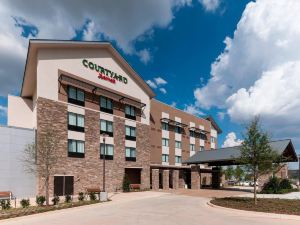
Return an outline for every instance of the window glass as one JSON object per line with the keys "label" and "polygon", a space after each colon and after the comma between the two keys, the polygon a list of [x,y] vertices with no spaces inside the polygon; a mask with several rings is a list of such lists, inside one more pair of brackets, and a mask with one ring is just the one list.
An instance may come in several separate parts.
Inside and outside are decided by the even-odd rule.
{"label": "window glass", "polygon": [[202,146],[200,146],[200,151],[204,151],[204,147]]}
{"label": "window glass", "polygon": [[134,127],[126,126],[126,128],[125,126],[126,130],[125,133],[126,131],[126,136],[136,137],[136,128]]}
{"label": "window glass", "polygon": [[195,137],[195,132],[194,131],[190,131],[190,137]]}
{"label": "window glass", "polygon": [[84,116],[82,115],[77,115],[77,126],[82,127],[84,127]]}
{"label": "window glass", "polygon": [[76,126],[76,114],[72,113],[68,113],[69,117],[69,124],[75,126]]}
{"label": "window glass", "polygon": [[112,109],[112,100],[111,99],[107,99],[107,107],[108,109]]}
{"label": "window glass", "polygon": [[133,116],[137,115],[135,113],[135,107],[127,105],[125,107],[125,114],[132,116]]}
{"label": "window glass", "polygon": [[76,141],[72,140],[69,140],[68,143],[68,151],[71,152],[76,152]]}
{"label": "window glass", "polygon": [[168,162],[169,160],[169,155],[165,154],[162,154],[162,162]]}
{"label": "window glass", "polygon": [[104,108],[106,108],[106,100],[102,95],[100,98],[100,106]]}
{"label": "window glass", "polygon": [[82,101],[84,101],[84,92],[80,90],[77,89],[77,100]]}
{"label": "window glass", "polygon": [[102,96],[100,96],[100,107],[107,109],[112,109],[113,107],[112,99]]}
{"label": "window glass", "polygon": [[[104,155],[108,155],[113,156],[114,154],[114,146],[109,144],[106,144],[105,146],[105,150],[106,154]],[[104,148],[104,144],[100,144],[100,152],[103,156]]]}
{"label": "window glass", "polygon": [[113,132],[113,126],[111,121],[107,121],[106,124],[107,122],[107,131],[109,132]]}
{"label": "window glass", "polygon": [[130,127],[126,126],[126,136],[130,136]]}
{"label": "window glass", "polygon": [[162,122],[162,129],[168,131],[169,130],[168,123]]}
{"label": "window glass", "polygon": [[195,145],[194,144],[190,144],[190,151],[195,151]]}
{"label": "window glass", "polygon": [[176,126],[175,128],[175,132],[180,134],[181,132],[181,127]]}
{"label": "window glass", "polygon": [[127,147],[126,146],[125,151],[126,157],[132,157],[132,158],[136,157],[136,149],[135,148]]}
{"label": "window glass", "polygon": [[163,138],[162,139],[162,146],[169,146],[169,139]]}
{"label": "window glass", "polygon": [[76,99],[77,98],[76,93],[76,89],[72,87],[69,87],[69,91],[68,94],[69,98]]}
{"label": "window glass", "polygon": [[104,120],[100,120],[100,128],[102,131],[106,131],[106,121]]}
{"label": "window glass", "polygon": [[181,149],[181,142],[179,141],[175,141],[175,148],[177,148]]}
{"label": "window glass", "polygon": [[130,148],[126,148],[126,157],[130,157]]}
{"label": "window glass", "polygon": [[181,156],[175,156],[175,162],[177,163],[181,163]]}
{"label": "window glass", "polygon": [[80,153],[84,153],[84,142],[80,141],[78,141],[77,144],[77,152]]}

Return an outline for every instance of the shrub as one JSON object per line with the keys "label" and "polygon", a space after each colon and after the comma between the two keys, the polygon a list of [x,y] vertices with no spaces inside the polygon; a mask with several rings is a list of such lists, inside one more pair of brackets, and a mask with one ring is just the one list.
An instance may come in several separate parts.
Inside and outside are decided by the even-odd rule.
{"label": "shrub", "polygon": [[54,196],[52,200],[53,204],[54,205],[58,205],[58,204],[60,200],[59,196]]}
{"label": "shrub", "polygon": [[78,200],[81,201],[83,201],[85,197],[83,192],[79,192],[78,196]]}
{"label": "shrub", "polygon": [[128,177],[126,173],[123,178],[123,182],[122,186],[123,192],[130,192],[130,182]]}
{"label": "shrub", "polygon": [[20,202],[20,203],[23,209],[24,208],[28,208],[30,205],[30,200],[28,199],[22,199]]}
{"label": "shrub", "polygon": [[36,202],[38,206],[43,206],[43,205],[46,200],[45,196],[36,196]]}
{"label": "shrub", "polygon": [[71,199],[72,201],[71,195],[65,195],[65,202],[67,203],[71,202]]}
{"label": "shrub", "polygon": [[6,210],[11,208],[10,200],[0,200],[0,203],[2,210]]}
{"label": "shrub", "polygon": [[279,185],[280,187],[280,189],[293,189],[292,185],[289,179],[285,179],[281,180]]}
{"label": "shrub", "polygon": [[270,177],[269,181],[264,185],[262,190],[261,193],[271,194],[273,193],[275,194],[279,192],[280,188],[280,181],[277,177],[273,176],[275,177]]}
{"label": "shrub", "polygon": [[89,192],[89,197],[91,201],[95,201],[97,198],[95,192],[91,192],[90,194]]}

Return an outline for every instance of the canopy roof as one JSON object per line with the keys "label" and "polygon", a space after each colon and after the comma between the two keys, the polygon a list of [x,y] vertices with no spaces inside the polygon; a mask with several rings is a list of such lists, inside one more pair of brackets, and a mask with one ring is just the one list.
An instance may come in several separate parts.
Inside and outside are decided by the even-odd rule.
{"label": "canopy roof", "polygon": [[[217,166],[234,165],[238,164],[237,160],[240,156],[240,150],[241,146],[236,146],[234,147],[222,148],[214,150],[200,151],[195,154],[183,163],[190,164],[209,164],[209,166]],[[285,140],[272,141],[268,144],[270,144],[271,148],[284,158],[283,162],[297,162],[298,158],[291,140],[287,139]]]}

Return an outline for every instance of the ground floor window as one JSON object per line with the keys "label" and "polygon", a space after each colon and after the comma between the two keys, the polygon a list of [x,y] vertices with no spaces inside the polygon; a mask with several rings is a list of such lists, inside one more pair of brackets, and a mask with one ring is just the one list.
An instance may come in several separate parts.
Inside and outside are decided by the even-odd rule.
{"label": "ground floor window", "polygon": [[167,154],[162,154],[162,162],[169,162],[169,155]]}
{"label": "ground floor window", "polygon": [[104,157],[104,146],[105,148],[105,159],[108,160],[113,160],[114,154],[114,146],[110,144],[100,144],[100,159],[103,159]]}
{"label": "ground floor window", "polygon": [[126,161],[136,161],[136,148],[128,147],[125,148],[126,154]]}
{"label": "ground floor window", "polygon": [[74,193],[74,177],[72,176],[54,176],[54,195],[56,196],[73,195]]}

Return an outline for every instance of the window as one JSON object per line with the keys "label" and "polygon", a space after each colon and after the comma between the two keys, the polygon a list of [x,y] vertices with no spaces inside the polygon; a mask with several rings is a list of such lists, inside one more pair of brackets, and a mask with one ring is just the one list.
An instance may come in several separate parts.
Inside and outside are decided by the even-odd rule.
{"label": "window", "polygon": [[105,148],[105,160],[113,160],[114,152],[114,146],[109,144],[100,144],[100,159],[103,159],[104,157],[104,146]]}
{"label": "window", "polygon": [[168,123],[162,122],[162,130],[164,130],[169,131],[169,127]]}
{"label": "window", "polygon": [[169,145],[169,139],[165,138],[162,138],[162,146],[164,146],[168,147]]}
{"label": "window", "polygon": [[136,128],[134,127],[129,126],[125,126],[125,139],[127,140],[131,140],[135,141],[136,139]]}
{"label": "window", "polygon": [[84,116],[82,115],[69,112],[68,113],[68,129],[74,131],[84,132]]}
{"label": "window", "polygon": [[113,112],[113,100],[109,98],[102,96],[100,96],[100,111],[101,111],[112,114]]}
{"label": "window", "polygon": [[85,95],[84,91],[78,88],[73,87],[69,86],[68,87],[68,102],[71,103],[82,106],[86,105],[85,104]]}
{"label": "window", "polygon": [[175,156],[175,163],[181,163],[181,156]]}
{"label": "window", "polygon": [[169,155],[167,154],[162,154],[162,162],[169,162]]}
{"label": "window", "polygon": [[190,151],[195,151],[195,144],[190,144]]}
{"label": "window", "polygon": [[73,195],[74,193],[74,177],[72,176],[54,176],[54,195],[56,196]]}
{"label": "window", "polygon": [[204,149],[205,151],[204,146],[200,146],[200,151],[204,151]]}
{"label": "window", "polygon": [[68,142],[68,157],[84,158],[85,150],[85,145],[84,141],[75,140],[69,139]]}
{"label": "window", "polygon": [[136,161],[136,148],[128,147],[126,147],[125,150],[126,151],[125,154],[126,154],[125,156],[125,160],[128,161]]}
{"label": "window", "polygon": [[215,138],[213,137],[211,137],[211,143],[215,143]]}
{"label": "window", "polygon": [[134,106],[126,105],[125,106],[125,118],[136,120],[136,108]]}
{"label": "window", "polygon": [[181,149],[182,145],[181,147],[181,141],[175,141],[175,148]]}
{"label": "window", "polygon": [[175,133],[181,134],[182,132],[182,128],[178,126],[175,126]]}
{"label": "window", "polygon": [[205,134],[201,133],[200,134],[200,139],[205,140],[207,140],[207,138]]}
{"label": "window", "polygon": [[195,131],[191,130],[189,132],[189,136],[191,137],[195,137]]}
{"label": "window", "polygon": [[100,120],[100,134],[106,133],[107,134],[111,137],[113,137],[113,122],[105,120]]}

